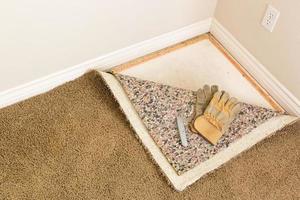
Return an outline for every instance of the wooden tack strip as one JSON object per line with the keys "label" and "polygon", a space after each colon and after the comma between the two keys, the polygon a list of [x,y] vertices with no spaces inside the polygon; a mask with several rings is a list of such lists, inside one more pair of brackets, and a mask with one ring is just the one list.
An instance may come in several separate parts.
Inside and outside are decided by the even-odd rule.
{"label": "wooden tack strip", "polygon": [[206,33],[176,44],[157,51],[138,58],[119,65],[113,67],[111,71],[114,73],[118,73],[132,67],[156,58],[179,49],[206,39],[209,39],[212,44],[231,62],[242,75],[244,77],[248,80],[251,84],[267,101],[274,109],[280,112],[285,112],[285,111],[281,105],[275,101],[271,95],[261,86],[259,84],[249,73],[249,72],[245,70],[239,62],[235,60],[235,59],[219,42],[211,33]]}
{"label": "wooden tack strip", "polygon": [[114,73],[118,73],[134,66],[145,62],[158,57],[174,51],[186,46],[193,44],[206,39],[209,39],[209,35],[207,34],[202,34],[204,35],[197,36],[193,38],[187,40],[173,45],[157,51],[138,58],[122,64],[113,67],[111,71]]}
{"label": "wooden tack strip", "polygon": [[212,44],[221,52],[222,52],[225,57],[231,62],[242,75],[245,79],[246,78],[252,85],[267,101],[275,110],[281,112],[285,112],[285,111],[281,105],[273,99],[273,98],[250,74],[249,72],[245,70],[241,64],[227,51],[223,45],[221,45],[219,41],[210,33],[209,34],[209,39]]}

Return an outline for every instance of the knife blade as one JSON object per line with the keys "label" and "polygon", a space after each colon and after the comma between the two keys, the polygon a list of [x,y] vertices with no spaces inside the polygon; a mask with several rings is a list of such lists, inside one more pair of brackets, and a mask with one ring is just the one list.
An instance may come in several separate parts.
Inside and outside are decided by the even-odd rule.
{"label": "knife blade", "polygon": [[188,145],[187,139],[186,132],[183,119],[181,116],[178,116],[177,119],[177,124],[178,128],[181,141],[181,144],[185,147],[189,146]]}

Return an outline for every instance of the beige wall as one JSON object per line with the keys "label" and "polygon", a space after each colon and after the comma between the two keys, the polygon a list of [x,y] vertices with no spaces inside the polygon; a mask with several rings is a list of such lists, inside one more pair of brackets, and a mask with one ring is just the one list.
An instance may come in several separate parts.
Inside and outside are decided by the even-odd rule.
{"label": "beige wall", "polygon": [[[300,99],[300,11],[299,13],[300,4],[300,0],[219,0],[217,6],[215,13],[216,19],[232,33],[241,44],[251,52],[265,67],[299,99]],[[271,33],[265,30],[260,24],[264,14],[268,2],[270,3],[281,12],[278,22],[273,32]]]}
{"label": "beige wall", "polygon": [[91,0],[87,1],[79,0],[9,0],[0,2],[0,92],[61,70],[66,68],[113,51],[162,34],[168,32],[175,30],[193,23],[213,16],[216,0],[112,0]]}

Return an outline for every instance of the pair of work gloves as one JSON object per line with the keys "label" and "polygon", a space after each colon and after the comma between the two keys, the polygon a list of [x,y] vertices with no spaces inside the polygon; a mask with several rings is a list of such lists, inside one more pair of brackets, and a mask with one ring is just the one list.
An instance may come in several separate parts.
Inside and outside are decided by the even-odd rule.
{"label": "pair of work gloves", "polygon": [[203,136],[207,140],[211,143],[215,145],[224,133],[228,128],[230,124],[233,120],[240,110],[240,105],[237,99],[233,97],[230,98],[229,94],[224,91],[218,91],[218,86],[214,85],[213,86],[203,85],[205,86],[197,91],[197,97],[195,107],[195,111],[194,116],[192,120],[189,125],[191,131],[199,134]]}

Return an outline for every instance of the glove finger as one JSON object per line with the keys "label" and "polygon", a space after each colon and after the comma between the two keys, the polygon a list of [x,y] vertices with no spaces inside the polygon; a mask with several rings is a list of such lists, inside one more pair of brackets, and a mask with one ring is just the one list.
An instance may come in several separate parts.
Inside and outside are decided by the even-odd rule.
{"label": "glove finger", "polygon": [[203,88],[206,99],[210,97],[211,96],[211,92],[210,87],[209,85],[205,84]]}
{"label": "glove finger", "polygon": [[223,109],[225,105],[229,98],[229,94],[226,92],[224,92],[221,97],[220,102],[219,100],[219,104]]}
{"label": "glove finger", "polygon": [[210,114],[215,113],[217,106],[218,103],[221,97],[222,93],[223,92],[217,91],[219,92],[216,92],[211,100],[208,105],[206,109],[205,108],[205,113],[209,113]]}
{"label": "glove finger", "polygon": [[205,110],[206,115],[207,114],[210,114],[211,115],[214,111],[215,108],[214,107],[212,104],[209,104]]}
{"label": "glove finger", "polygon": [[231,109],[238,101],[237,98],[233,97],[232,97],[227,101],[225,106],[227,110]]}
{"label": "glove finger", "polygon": [[211,92],[213,96],[218,90],[218,86],[216,85],[212,85],[211,88]]}
{"label": "glove finger", "polygon": [[235,118],[240,111],[240,104],[238,103],[234,103],[236,104],[231,104],[232,106],[231,105],[231,110],[229,110],[229,117],[226,121],[226,123],[224,123],[224,130],[228,128],[231,123]]}
{"label": "glove finger", "polygon": [[214,106],[219,102],[222,95],[222,93],[223,92],[219,91],[215,93],[212,99],[209,104],[214,104]]}
{"label": "glove finger", "polygon": [[198,88],[197,95],[197,103],[200,102],[204,102],[205,100],[205,96],[204,92],[202,88],[200,88],[199,90]]}
{"label": "glove finger", "polygon": [[195,107],[195,117],[202,114],[204,110],[203,106],[205,101],[205,97],[204,92],[202,88],[201,88],[199,89],[198,89],[197,93],[197,97]]}
{"label": "glove finger", "polygon": [[240,112],[241,108],[241,107],[240,103],[238,103],[234,104],[231,108],[231,112],[230,112],[232,117],[234,117]]}

